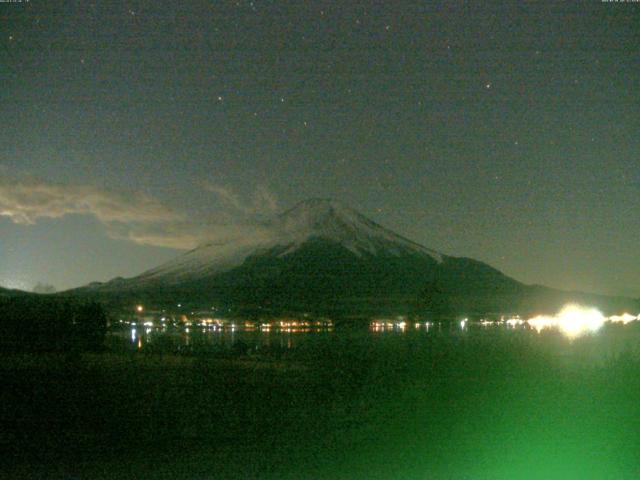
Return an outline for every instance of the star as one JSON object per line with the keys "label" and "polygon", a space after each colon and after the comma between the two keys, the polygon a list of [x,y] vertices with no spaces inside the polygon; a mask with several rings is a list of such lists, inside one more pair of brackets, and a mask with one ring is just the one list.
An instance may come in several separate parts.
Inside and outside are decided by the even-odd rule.
{"label": "star", "polygon": [[492,86],[492,84],[491,83],[487,83],[485,86],[486,89],[490,89]]}

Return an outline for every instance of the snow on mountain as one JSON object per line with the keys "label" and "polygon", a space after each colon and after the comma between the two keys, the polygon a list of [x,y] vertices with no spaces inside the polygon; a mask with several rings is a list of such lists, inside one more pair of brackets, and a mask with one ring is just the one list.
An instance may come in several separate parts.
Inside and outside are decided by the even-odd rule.
{"label": "snow on mountain", "polygon": [[160,266],[145,272],[134,279],[142,281],[161,279],[172,282],[176,282],[204,276],[226,271],[240,265],[246,257],[259,251],[276,245],[275,243],[256,243],[249,241],[243,244],[227,242],[223,244],[209,243],[196,248]]}
{"label": "snow on mountain", "polygon": [[442,258],[441,254],[410,241],[375,223],[356,211],[338,202],[326,199],[312,199],[303,202],[281,215],[280,220],[284,238],[293,240],[291,247],[280,255],[285,255],[294,251],[302,244],[311,238],[318,237],[338,243],[359,256],[366,253],[374,255],[382,253],[396,255],[408,253],[419,253],[428,255],[440,262]]}
{"label": "snow on mountain", "polygon": [[238,266],[249,256],[266,252],[276,247],[281,247],[279,256],[283,257],[294,252],[310,239],[318,238],[335,242],[357,255],[392,255],[417,254],[427,256],[438,262],[442,262],[443,256],[437,252],[406,239],[375,223],[356,211],[343,205],[339,202],[327,199],[311,199],[302,202],[267,223],[259,226],[260,234],[253,237],[244,238],[240,241],[220,243],[207,243],[176,258],[133,279],[139,282],[156,281],[160,280],[173,283],[223,272]]}
{"label": "snow on mountain", "polygon": [[324,199],[311,199],[303,202],[267,222],[239,228],[243,233],[234,241],[207,243],[139,276],[128,279],[118,278],[103,284],[95,283],[65,294],[94,295],[103,299],[130,304],[143,297],[157,303],[186,301],[205,306],[216,302],[250,312],[282,312],[299,311],[352,316],[421,311],[432,315],[483,314],[518,309],[537,313],[556,309],[568,302],[589,303],[615,312],[637,307],[637,302],[523,285],[487,264],[468,258],[443,255],[402,237],[338,202]]}

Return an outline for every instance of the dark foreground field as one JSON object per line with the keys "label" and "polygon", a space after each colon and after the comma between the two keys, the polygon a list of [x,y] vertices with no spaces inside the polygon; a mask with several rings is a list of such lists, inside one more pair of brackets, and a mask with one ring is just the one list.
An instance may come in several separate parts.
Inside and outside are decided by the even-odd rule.
{"label": "dark foreground field", "polygon": [[556,334],[491,330],[433,336],[345,334],[310,342],[283,356],[220,358],[206,355],[184,356],[151,354],[13,355],[0,357],[0,451],[2,478],[137,479],[213,479],[218,478],[321,479],[640,479],[640,327],[632,324],[625,327],[609,327],[596,336],[570,342]]}

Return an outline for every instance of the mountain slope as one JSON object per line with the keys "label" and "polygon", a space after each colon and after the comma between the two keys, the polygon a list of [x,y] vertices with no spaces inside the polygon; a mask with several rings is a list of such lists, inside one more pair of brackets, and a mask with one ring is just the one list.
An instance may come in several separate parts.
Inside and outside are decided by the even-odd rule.
{"label": "mountain slope", "polygon": [[567,298],[563,292],[526,286],[484,263],[471,259],[444,255],[402,237],[337,202],[323,199],[312,199],[301,203],[260,227],[261,234],[238,243],[205,244],[165,264],[130,279],[118,278],[104,284],[92,284],[74,293],[122,301],[143,300],[156,305],[180,302],[200,307],[216,304],[238,311],[313,311],[333,314],[416,313],[443,315],[454,313],[481,314],[488,312],[512,312],[538,309],[543,300],[552,308]]}
{"label": "mountain slope", "polygon": [[205,305],[215,303],[257,309],[342,311],[352,310],[394,311],[428,307],[420,296],[440,294],[462,294],[470,292],[516,292],[522,285],[485,264],[469,259],[446,256],[402,237],[337,202],[323,199],[313,199],[301,203],[261,227],[261,231],[269,233],[237,244],[206,244],[158,267],[130,279],[118,278],[104,284],[93,283],[77,292],[124,298],[147,298],[154,302],[188,302]]}
{"label": "mountain slope", "polygon": [[242,243],[205,244],[163,265],[148,271],[133,279],[135,283],[146,283],[175,284],[220,273],[241,265],[247,257],[263,254],[269,255],[276,251],[279,256],[284,257],[301,248],[308,240],[320,238],[340,245],[359,257],[363,255],[389,254],[397,256],[405,254],[416,254],[425,255],[439,261],[443,258],[440,254],[408,240],[371,221],[357,212],[334,201],[322,199],[312,199],[301,203],[262,227],[264,234],[254,240],[244,238]]}
{"label": "mountain slope", "polygon": [[33,296],[34,294],[30,292],[23,291],[14,289],[9,289],[1,287],[0,288],[0,298],[6,297],[25,296]]}

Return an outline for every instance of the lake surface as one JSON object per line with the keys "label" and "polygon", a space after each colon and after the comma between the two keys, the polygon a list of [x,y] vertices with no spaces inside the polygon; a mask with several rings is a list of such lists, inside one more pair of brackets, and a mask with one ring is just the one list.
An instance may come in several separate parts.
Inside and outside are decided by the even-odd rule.
{"label": "lake surface", "polygon": [[258,351],[268,349],[288,350],[293,349],[307,342],[322,338],[328,338],[334,335],[336,330],[332,327],[284,328],[263,328],[257,327],[249,328],[240,325],[232,327],[224,328],[182,327],[134,327],[114,330],[110,332],[108,340],[109,346],[118,350],[124,350],[128,351],[149,349],[184,352],[192,351],[204,353],[226,351],[241,347],[247,350]]}
{"label": "lake surface", "polygon": [[344,349],[351,343],[378,345],[393,343],[414,345],[420,348],[441,342],[453,342],[474,339],[492,339],[497,342],[507,339],[521,338],[562,355],[581,356],[599,360],[623,352],[640,353],[640,322],[635,321],[626,325],[607,323],[597,332],[587,331],[577,336],[567,336],[557,329],[536,330],[520,319],[507,321],[485,322],[471,322],[464,320],[437,322],[410,322],[402,320],[373,321],[368,324],[335,327],[331,324],[315,325],[267,324],[237,322],[227,324],[223,327],[199,326],[121,326],[110,331],[107,338],[107,345],[113,352],[136,352],[194,354],[284,355],[315,347],[318,343],[341,344]]}
{"label": "lake surface", "polygon": [[0,364],[3,402],[0,411],[0,446],[12,453],[4,456],[6,478],[115,479],[136,478],[194,480],[252,478],[280,480],[424,479],[615,480],[640,478],[640,322],[604,325],[598,331],[572,338],[556,330],[536,330],[517,322],[484,325],[461,321],[419,326],[398,320],[352,327],[271,326],[183,327],[126,326],[108,334],[109,351],[85,355],[7,356]]}
{"label": "lake surface", "polygon": [[[195,350],[204,352],[231,349],[239,345],[245,346],[250,350],[276,349],[289,350],[320,340],[330,340],[336,337],[347,338],[369,338],[373,340],[390,336],[405,337],[426,337],[437,335],[473,334],[482,329],[487,329],[489,325],[473,324],[461,325],[458,321],[445,322],[374,321],[368,324],[344,326],[336,329],[332,324],[315,325],[313,324],[292,326],[288,323],[281,327],[277,321],[269,325],[239,322],[222,327],[200,326],[182,327],[130,326],[117,328],[110,331],[109,345],[113,348],[131,351],[151,348],[162,349]],[[512,325],[491,325],[493,329],[513,329]]]}

